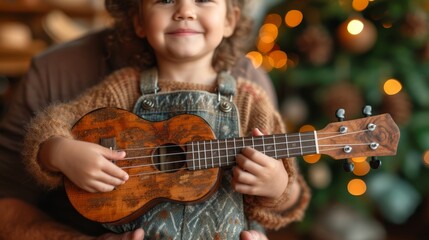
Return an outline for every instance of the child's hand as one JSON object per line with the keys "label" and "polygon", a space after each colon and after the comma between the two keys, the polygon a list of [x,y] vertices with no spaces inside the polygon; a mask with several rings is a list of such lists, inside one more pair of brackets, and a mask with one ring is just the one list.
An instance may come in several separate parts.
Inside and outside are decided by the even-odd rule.
{"label": "child's hand", "polygon": [[107,233],[99,237],[93,239],[96,240],[143,240],[144,238],[144,230],[140,228],[136,228],[138,229],[132,231],[119,234],[111,233]]}
{"label": "child's hand", "polygon": [[62,138],[56,138],[53,140],[47,140],[48,144],[43,144],[41,151],[49,154],[44,162],[49,169],[60,171],[79,187],[89,192],[107,192],[112,190],[117,186],[122,184],[129,178],[128,174],[109,160],[119,160],[125,158],[125,152],[118,152],[92,143]]}
{"label": "child's hand", "polygon": [[[236,156],[236,161],[237,165],[233,170],[233,178],[232,185],[234,190],[243,194],[267,197],[273,199],[279,198],[284,192],[288,183],[288,174],[281,160],[277,160],[266,155],[254,149],[247,147],[243,149],[241,153]],[[254,129],[253,136],[259,136],[263,135],[258,129]]]}

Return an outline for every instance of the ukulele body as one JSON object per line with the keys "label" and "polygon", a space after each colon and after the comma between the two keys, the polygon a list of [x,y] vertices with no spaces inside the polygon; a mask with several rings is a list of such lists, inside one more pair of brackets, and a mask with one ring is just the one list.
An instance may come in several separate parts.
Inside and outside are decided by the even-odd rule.
{"label": "ukulele body", "polygon": [[[213,131],[203,119],[197,116],[185,114],[177,116],[165,121],[155,122],[147,121],[128,111],[115,108],[101,108],[88,113],[77,122],[72,129],[72,133],[75,139],[99,144],[114,149],[123,150],[127,152],[126,160],[115,161],[116,165],[124,169],[130,176],[128,181],[111,192],[101,193],[90,193],[81,189],[65,178],[64,182],[65,190],[72,205],[80,214],[89,219],[101,223],[120,224],[132,221],[157,204],[163,201],[172,201],[184,203],[192,203],[202,201],[211,196],[217,189],[221,175],[220,168],[213,168],[202,170],[188,170],[188,165],[186,160],[187,154],[186,143],[192,141],[210,140],[215,138]],[[159,157],[163,155],[168,157]]]}

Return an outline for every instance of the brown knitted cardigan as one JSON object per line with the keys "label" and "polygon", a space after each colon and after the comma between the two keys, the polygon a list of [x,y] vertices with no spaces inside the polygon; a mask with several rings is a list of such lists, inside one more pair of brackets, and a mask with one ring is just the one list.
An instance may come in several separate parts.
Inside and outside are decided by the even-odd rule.
{"label": "brown knitted cardigan", "polygon": [[[62,174],[48,171],[41,166],[37,160],[39,146],[50,137],[57,136],[72,138],[70,130],[75,122],[84,115],[94,109],[107,106],[123,108],[131,111],[140,94],[139,81],[140,74],[138,70],[133,68],[124,68],[113,73],[102,82],[84,93],[76,99],[68,103],[60,103],[54,104],[37,114],[35,118],[30,122],[25,139],[23,155],[28,170],[33,174],[39,183],[51,189],[58,187],[62,184]],[[289,186],[285,191],[281,198],[274,202],[255,196],[245,196],[245,212],[247,217],[257,221],[269,229],[278,229],[293,221],[302,220],[310,198],[310,191],[302,177],[298,172],[294,159],[284,159],[283,163],[289,175],[289,185],[293,181],[298,181],[301,191],[299,201],[290,209],[279,209],[278,207],[288,200]],[[250,134],[253,128],[258,128],[267,133],[278,133],[286,131],[281,118],[272,105],[267,95],[259,86],[243,79],[237,79],[237,93],[234,97],[234,101],[238,108],[240,115],[241,134],[245,136]],[[182,82],[166,82],[160,81],[159,85],[162,92],[185,90],[201,90],[215,93],[216,85],[211,86],[199,84]]]}

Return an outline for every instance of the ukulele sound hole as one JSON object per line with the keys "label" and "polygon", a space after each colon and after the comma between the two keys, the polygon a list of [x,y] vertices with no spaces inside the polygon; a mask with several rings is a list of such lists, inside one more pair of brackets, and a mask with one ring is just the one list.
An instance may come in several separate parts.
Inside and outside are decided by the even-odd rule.
{"label": "ukulele sound hole", "polygon": [[174,172],[179,170],[185,165],[186,161],[186,154],[182,151],[184,150],[176,145],[171,144],[167,144],[159,147],[155,150],[153,157],[153,162],[158,170],[165,172]]}

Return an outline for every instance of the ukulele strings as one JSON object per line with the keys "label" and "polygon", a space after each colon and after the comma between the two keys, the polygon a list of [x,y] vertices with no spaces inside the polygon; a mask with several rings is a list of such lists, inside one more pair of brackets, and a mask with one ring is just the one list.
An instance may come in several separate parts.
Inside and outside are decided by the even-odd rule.
{"label": "ukulele strings", "polygon": [[[183,155],[189,153],[196,152],[200,158],[198,159],[186,160],[178,160],[167,162],[153,163],[132,165],[120,168],[125,169],[130,169],[142,167],[169,165],[170,164],[180,164],[181,166],[177,168],[147,172],[136,174],[132,174],[129,176],[137,176],[173,172],[183,169],[183,164],[190,162],[198,162],[198,168],[200,169],[220,167],[226,164],[215,160],[216,158],[218,159],[232,157],[232,155],[227,155],[207,156],[205,149],[196,151],[164,154],[146,155],[130,157],[119,160],[115,160],[115,162],[120,161],[138,159],[150,157],[171,156]],[[317,139],[321,140],[344,136],[346,135],[355,134],[368,131],[369,130],[363,130],[344,134],[339,134],[335,132],[331,132],[319,134],[330,135]],[[333,150],[343,149],[345,144],[327,144],[325,145],[317,145],[320,147],[333,147],[331,148],[326,148],[320,151],[319,154]],[[304,148],[312,148],[317,146],[315,145],[310,145],[310,146],[286,148],[288,152],[301,148],[300,155],[315,154],[315,151],[305,151]],[[145,148],[123,149],[122,150],[132,151],[143,150],[151,150],[159,147],[147,147]],[[285,142],[277,142],[274,144],[292,144],[300,142],[304,142],[315,141],[316,139],[312,140],[297,141]],[[370,143],[363,143],[357,144],[346,144],[350,146],[357,146],[370,145]],[[223,149],[217,149],[225,152],[232,149],[238,149],[234,147],[229,148],[227,147]],[[261,147],[269,144],[259,144],[251,146],[254,148]],[[277,149],[266,151],[262,151],[266,154],[278,151]],[[228,160],[228,164],[235,164],[235,160]],[[225,139],[224,143],[236,141]],[[175,146],[165,146],[165,148],[181,146],[185,145],[177,145]],[[206,140],[209,141],[218,141],[216,140]],[[264,138],[264,134],[263,136],[257,136]],[[289,157],[288,155],[283,157]],[[209,149],[212,150],[217,150],[215,149]],[[200,154],[202,152],[205,154]],[[208,157],[212,160],[206,158]]]}
{"label": "ukulele strings", "polygon": [[[227,165],[225,162],[219,162],[213,159],[211,160],[206,159],[208,158],[203,159],[199,158],[201,159],[187,160],[188,159],[167,162],[155,163],[142,164],[134,165],[123,167],[120,168],[123,169],[132,169],[141,167],[158,166],[173,164],[183,164],[191,162],[198,162],[198,169],[194,170],[199,170],[211,168],[221,167],[229,165],[232,165],[236,163],[235,158],[233,159],[235,160],[229,160]],[[148,175],[160,173],[165,173],[177,171],[183,169],[183,165],[179,166],[181,167],[164,170],[148,171],[143,173],[130,175],[131,176],[135,176]],[[303,151],[303,155],[310,154],[314,154],[313,150],[308,152]],[[232,155],[226,155],[222,156],[216,156],[216,158],[232,157],[230,156]],[[342,149],[342,147],[338,147],[336,148],[332,148],[328,150],[335,150]],[[274,153],[275,150],[270,151]],[[206,163],[209,162],[211,163]]]}
{"label": "ukulele strings", "polygon": [[[154,166],[156,167],[164,165],[175,164],[180,164],[180,167],[168,169],[151,171],[146,171],[142,173],[132,174],[128,175],[131,177],[145,176],[148,175],[159,174],[175,172],[187,168],[183,166],[185,163],[194,162],[198,162],[198,168],[194,169],[191,168],[191,170],[201,170],[221,167],[234,165],[236,162],[234,157],[233,160],[229,160],[227,165],[225,162],[219,162],[214,160],[213,156],[211,161],[206,158],[202,158],[190,160],[187,159],[167,162],[155,163],[141,164],[133,165],[125,167],[121,167],[121,169],[133,169],[141,167],[145,167]],[[341,147],[336,147],[324,150],[327,151],[334,150],[343,149],[342,145]],[[309,152],[302,151],[302,155],[315,154],[313,151],[307,151]],[[214,158],[221,158],[230,157],[233,155],[225,155],[221,156],[217,156]],[[265,153],[274,152],[277,150],[266,151]],[[360,144],[358,145],[370,145],[368,144]],[[212,163],[206,163],[210,161]],[[294,149],[299,149],[297,148],[291,148]],[[328,146],[330,145],[325,145]],[[331,145],[334,146],[336,145]]]}
{"label": "ukulele strings", "polygon": [[[299,143],[310,142],[318,140],[323,140],[355,134],[370,131],[368,130],[362,130],[360,131],[352,132],[343,134],[339,134],[336,132],[328,132],[318,133],[319,136],[324,134],[325,135],[330,135],[326,137],[322,137],[315,139],[306,140],[298,141],[287,141],[287,137],[288,138],[299,136],[303,137],[306,136],[314,135],[314,133],[307,132],[302,134],[285,134],[283,135],[287,135],[286,142],[274,142],[270,143],[275,145],[282,144],[294,144]],[[276,138],[283,134],[275,134],[277,135],[265,135],[253,137],[243,137],[231,139],[214,139],[208,140],[196,141],[193,143],[212,142],[220,142],[225,143],[225,145],[231,144],[234,146],[238,142],[242,142],[243,140],[239,141],[236,139],[241,139],[245,138],[252,139],[252,143],[255,138],[262,138],[262,144],[251,145],[254,147],[262,147],[270,144],[268,143],[264,143],[264,138]],[[155,157],[176,155],[180,155],[190,153],[195,151],[185,152],[168,154],[150,155],[145,155],[125,158],[121,160],[130,160],[139,158],[143,158],[151,156]],[[148,151],[159,148],[159,146],[154,147],[131,148],[121,149],[115,149],[118,151],[125,151],[129,152],[134,151]],[[322,147],[338,146],[351,145],[366,145],[370,143],[364,143],[362,144],[338,144],[318,145],[317,146]],[[178,146],[184,147],[186,145],[164,145],[163,148],[166,149],[171,148],[175,148]],[[225,147],[217,150],[228,150],[235,149],[235,147]],[[289,148],[286,146],[287,149],[298,149],[301,147],[293,148]],[[306,147],[316,147],[315,145],[305,146]],[[324,149],[327,151],[335,149]],[[200,152],[205,150],[201,150]],[[215,150],[217,149],[210,149]]]}

